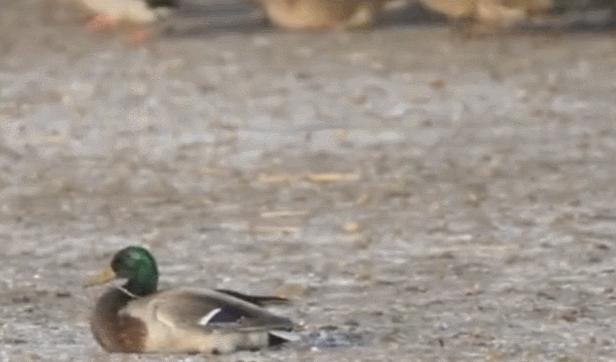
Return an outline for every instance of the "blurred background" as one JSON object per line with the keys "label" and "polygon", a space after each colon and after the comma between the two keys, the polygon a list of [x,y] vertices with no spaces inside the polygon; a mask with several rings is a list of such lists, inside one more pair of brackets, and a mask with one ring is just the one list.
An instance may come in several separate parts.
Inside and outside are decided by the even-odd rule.
{"label": "blurred background", "polygon": [[[99,290],[82,290],[83,278],[103,266],[117,249],[132,243],[149,244],[160,264],[163,285],[229,288],[251,293],[279,293],[296,299],[295,305],[281,312],[298,322],[302,342],[279,350],[223,356],[221,360],[410,361],[610,360],[616,355],[614,273],[616,110],[616,40],[614,32],[614,0],[476,0],[368,1],[346,0],[184,1],[164,18],[146,11],[138,14],[69,0],[0,0],[0,344],[0,359],[11,361],[108,360],[89,334],[88,315]],[[163,359],[122,357],[122,361]],[[177,356],[167,360],[201,360]]]}

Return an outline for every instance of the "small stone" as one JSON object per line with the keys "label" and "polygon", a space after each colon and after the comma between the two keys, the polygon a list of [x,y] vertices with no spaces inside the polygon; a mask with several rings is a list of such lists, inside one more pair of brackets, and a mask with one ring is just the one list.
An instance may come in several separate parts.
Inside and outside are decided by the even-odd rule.
{"label": "small stone", "polygon": [[73,295],[70,292],[66,291],[59,291],[55,293],[55,296],[58,298],[69,298]]}
{"label": "small stone", "polygon": [[28,296],[16,296],[11,299],[12,302],[16,304],[24,304],[32,302],[32,299]]}
{"label": "small stone", "polygon": [[307,288],[306,286],[296,283],[285,283],[279,287],[275,290],[274,294],[279,297],[291,299],[302,297],[306,294]]}
{"label": "small stone", "polygon": [[358,231],[360,227],[360,225],[356,222],[347,222],[342,225],[342,229],[346,232],[350,233],[354,233]]}

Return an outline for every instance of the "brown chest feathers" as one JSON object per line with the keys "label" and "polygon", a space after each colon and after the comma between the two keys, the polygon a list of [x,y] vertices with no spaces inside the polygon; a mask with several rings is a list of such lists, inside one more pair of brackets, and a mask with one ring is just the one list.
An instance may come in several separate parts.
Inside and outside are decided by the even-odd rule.
{"label": "brown chest feathers", "polygon": [[145,324],[141,321],[132,317],[118,313],[132,298],[118,289],[113,288],[104,294],[97,303],[91,322],[91,328],[94,335],[99,344],[107,351],[112,352],[137,353],[143,352],[147,334],[147,330]]}

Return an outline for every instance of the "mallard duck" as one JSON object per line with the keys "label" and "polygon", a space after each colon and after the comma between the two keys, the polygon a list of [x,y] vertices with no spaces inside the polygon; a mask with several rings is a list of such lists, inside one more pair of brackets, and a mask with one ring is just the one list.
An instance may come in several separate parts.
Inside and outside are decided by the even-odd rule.
{"label": "mallard duck", "polygon": [[[122,23],[133,26],[140,26],[154,23],[169,16],[174,8],[178,7],[179,3],[178,0],[78,0],[86,9],[94,13],[94,16],[88,21],[87,28],[92,31],[99,31],[113,28]],[[132,31],[131,38],[132,42],[139,42],[145,40],[149,35],[148,31],[141,29]]]}
{"label": "mallard duck", "polygon": [[252,296],[224,289],[196,291],[180,289],[157,291],[159,273],[156,261],[148,250],[139,246],[131,246],[121,250],[115,254],[109,267],[97,276],[89,279],[85,286],[104,284],[118,278],[127,279],[125,285],[113,287],[101,296],[96,305],[91,321],[91,329],[95,338],[104,349],[110,352],[143,353],[228,353],[238,350],[252,350],[280,344],[293,339],[292,330],[293,324],[289,319],[272,314],[261,306],[268,304],[286,302],[284,298],[265,296]]}
{"label": "mallard duck", "polygon": [[274,25],[285,28],[292,29],[334,29],[339,28],[344,29],[370,26],[374,22],[376,14],[380,11],[388,0],[252,0],[257,2],[263,8],[269,19]]}

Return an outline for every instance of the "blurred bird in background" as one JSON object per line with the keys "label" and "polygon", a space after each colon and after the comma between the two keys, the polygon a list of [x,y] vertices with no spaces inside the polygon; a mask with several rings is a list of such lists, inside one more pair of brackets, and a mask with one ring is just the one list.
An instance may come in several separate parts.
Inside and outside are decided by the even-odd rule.
{"label": "blurred bird in background", "polygon": [[87,24],[88,29],[94,31],[103,31],[115,28],[120,24],[132,27],[130,39],[132,43],[140,43],[147,39],[150,35],[150,30],[147,26],[154,24],[158,21],[164,19],[172,13],[172,10],[178,6],[178,0],[77,0],[88,10],[94,14]]}
{"label": "blurred bird in background", "polygon": [[368,27],[374,23],[376,16],[389,0],[252,0],[260,5],[271,22],[277,26],[289,29],[318,29],[322,30],[339,29],[346,29]]}
{"label": "blurred bird in background", "polygon": [[554,5],[553,0],[418,0],[428,9],[442,14],[453,21],[470,21],[488,28],[506,28],[518,24],[532,16],[542,14],[551,10]]}

